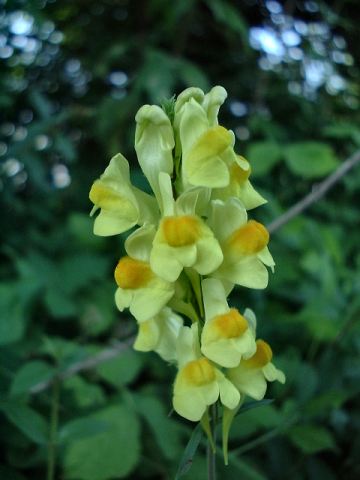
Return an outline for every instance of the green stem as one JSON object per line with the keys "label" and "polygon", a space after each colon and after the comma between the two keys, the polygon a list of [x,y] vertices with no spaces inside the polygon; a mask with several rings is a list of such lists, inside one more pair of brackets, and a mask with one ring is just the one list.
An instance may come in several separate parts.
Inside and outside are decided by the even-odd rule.
{"label": "green stem", "polygon": [[211,431],[213,440],[213,446],[209,440],[208,442],[207,453],[208,480],[216,480],[216,452],[214,448],[214,445],[216,445],[216,434],[217,412],[217,404],[215,403],[210,407],[211,417]]}
{"label": "green stem", "polygon": [[51,408],[50,423],[50,427],[48,449],[47,474],[47,480],[54,480],[55,478],[56,457],[57,439],[57,435],[59,415],[59,405],[60,385],[60,381],[57,379],[55,379],[52,389]]}

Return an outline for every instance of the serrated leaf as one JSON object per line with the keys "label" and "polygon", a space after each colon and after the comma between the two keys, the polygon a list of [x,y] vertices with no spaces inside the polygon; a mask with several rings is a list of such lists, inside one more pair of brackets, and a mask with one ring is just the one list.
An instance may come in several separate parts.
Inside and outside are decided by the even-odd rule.
{"label": "serrated leaf", "polygon": [[290,145],[284,149],[285,161],[290,171],[295,174],[309,179],[322,177],[330,173],[336,169],[339,163],[330,145],[319,142],[303,142]]}

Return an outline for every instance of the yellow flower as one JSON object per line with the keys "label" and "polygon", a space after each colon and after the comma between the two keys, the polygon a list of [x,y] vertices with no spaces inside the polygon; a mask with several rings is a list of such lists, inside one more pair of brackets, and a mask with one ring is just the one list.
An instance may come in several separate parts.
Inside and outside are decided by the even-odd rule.
{"label": "yellow flower", "polygon": [[262,289],[266,287],[268,283],[268,272],[266,266],[273,268],[275,264],[273,259],[267,247],[269,239],[269,234],[265,227],[260,223],[254,220],[248,220],[246,211],[242,203],[237,199],[233,198],[224,202],[217,200],[212,202],[212,211],[209,223],[220,243],[224,256],[224,261],[216,271],[210,275],[232,285],[237,284],[251,288]]}
{"label": "yellow flower", "polygon": [[138,111],[135,118],[137,123],[135,137],[135,148],[140,166],[148,180],[153,191],[158,201],[160,197],[159,182],[159,173],[164,172],[171,175],[173,168],[173,160],[172,151],[175,145],[173,131],[170,121],[166,114],[159,106],[153,105],[144,105]]}
{"label": "yellow flower", "polygon": [[189,185],[216,188],[228,187],[230,180],[230,169],[234,163],[246,170],[249,164],[243,159],[235,154],[234,149],[235,138],[233,133],[218,125],[217,115],[220,107],[227,95],[225,90],[221,87],[215,87],[205,96],[200,89],[187,89],[179,96],[175,105],[175,115],[174,124],[178,141],[181,145],[182,157],[182,174],[183,188],[187,189]]}
{"label": "yellow flower", "polygon": [[240,400],[240,395],[238,391],[219,369],[214,366],[208,359],[200,354],[198,340],[198,331],[197,324],[193,324],[191,328],[187,327],[183,327],[178,338],[178,354],[179,370],[174,383],[173,405],[176,412],[185,418],[192,421],[199,421],[204,414],[208,406],[214,404],[220,396],[221,403],[231,409],[236,407]]}
{"label": "yellow flower", "polygon": [[196,212],[198,205],[202,208],[204,203],[201,197],[204,193],[194,189],[184,193],[174,202],[170,177],[165,174],[160,174],[160,181],[161,193],[164,216],[161,220],[153,241],[153,246],[150,257],[151,268],[159,276],[170,282],[176,281],[184,267],[192,267],[201,275],[208,274],[216,269],[221,264],[223,257],[219,244],[208,226]]}
{"label": "yellow flower", "polygon": [[247,395],[256,400],[260,400],[265,396],[267,385],[267,381],[271,382],[276,380],[281,383],[285,383],[285,376],[283,372],[275,367],[271,361],[272,359],[272,351],[270,346],[264,341],[259,339],[256,343],[256,353],[250,358],[241,361],[239,366],[228,370],[227,374],[229,378],[237,388],[241,394]]}
{"label": "yellow flower", "polygon": [[160,312],[174,294],[175,288],[173,284],[156,275],[152,270],[149,261],[152,240],[155,232],[155,227],[151,225],[144,225],[127,238],[125,245],[125,249],[129,255],[121,258],[115,270],[115,278],[118,288],[115,294],[115,301],[118,308],[121,311],[128,307],[138,322],[149,320]]}
{"label": "yellow flower", "polygon": [[[228,186],[221,188],[216,188],[212,190],[212,199],[217,199],[225,201],[232,197],[239,198],[247,210],[255,208],[267,202],[254,188],[249,180],[251,169],[249,164],[248,169],[243,169],[239,164],[233,163],[229,169],[230,180]],[[244,158],[243,161],[247,162]]]}
{"label": "yellow flower", "polygon": [[180,330],[183,325],[183,321],[181,317],[177,315],[169,308],[166,307],[154,317],[139,324],[139,330],[134,345],[134,349],[142,352],[154,351],[167,362],[173,362],[177,359],[176,350],[176,343]]}
{"label": "yellow flower", "polygon": [[206,357],[220,365],[228,368],[237,366],[242,358],[248,358],[254,354],[256,350],[255,338],[246,318],[233,308],[230,309],[227,303],[225,290],[221,282],[215,279],[207,279],[202,281],[203,296],[206,320],[202,331],[201,340],[201,351]]}
{"label": "yellow flower", "polygon": [[98,180],[93,183],[89,195],[89,199],[95,204],[90,214],[93,215],[99,208],[101,210],[94,223],[94,234],[102,236],[106,236],[118,234],[128,230],[137,224],[141,225],[146,222],[156,222],[158,216],[156,203],[154,198],[131,185],[129,171],[129,166],[127,160],[120,154],[112,158],[108,166]]}

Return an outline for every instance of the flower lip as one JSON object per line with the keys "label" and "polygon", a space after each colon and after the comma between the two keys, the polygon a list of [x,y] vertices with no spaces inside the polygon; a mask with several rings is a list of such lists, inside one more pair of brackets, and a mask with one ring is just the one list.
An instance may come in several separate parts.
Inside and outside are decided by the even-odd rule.
{"label": "flower lip", "polygon": [[90,200],[98,207],[110,211],[116,211],[124,207],[124,204],[129,202],[126,198],[122,197],[118,192],[109,185],[106,184],[100,180],[96,180],[93,184],[90,191],[89,196]]}
{"label": "flower lip", "polygon": [[231,307],[230,311],[224,314],[214,317],[212,321],[215,328],[220,337],[225,338],[236,338],[242,335],[248,328],[248,324],[245,318],[239,313],[237,309]]}
{"label": "flower lip", "polygon": [[209,361],[209,360],[204,357],[190,362],[184,367],[182,372],[184,377],[189,383],[193,385],[200,386],[208,384],[212,382],[216,379],[216,373],[214,368]]}
{"label": "flower lip", "polygon": [[272,350],[269,344],[260,339],[256,341],[257,348],[256,352],[252,357],[248,359],[243,361],[246,366],[250,368],[261,368],[271,362],[273,354],[272,355]]}
{"label": "flower lip", "polygon": [[145,287],[153,277],[153,274],[150,267],[148,263],[126,256],[121,258],[116,267],[114,274],[116,282],[119,287],[123,289],[135,289]]}
{"label": "flower lip", "polygon": [[249,220],[247,223],[232,233],[227,242],[230,248],[234,253],[243,255],[256,254],[265,248],[269,241],[269,233],[265,227],[260,223],[254,220]]}
{"label": "flower lip", "polygon": [[234,163],[230,168],[230,176],[232,180],[239,184],[243,184],[249,177],[251,173],[251,167],[250,167],[246,170],[242,168],[236,163]]}
{"label": "flower lip", "polygon": [[164,218],[161,226],[163,235],[166,242],[169,245],[173,247],[180,247],[192,245],[200,238],[200,222],[195,216],[185,215],[184,216],[172,217],[166,217]]}

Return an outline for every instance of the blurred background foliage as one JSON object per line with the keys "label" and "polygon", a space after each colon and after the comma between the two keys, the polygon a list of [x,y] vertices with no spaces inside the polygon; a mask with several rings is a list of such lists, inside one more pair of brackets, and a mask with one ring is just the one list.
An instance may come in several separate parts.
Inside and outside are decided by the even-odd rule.
{"label": "blurred background foliage", "polygon": [[[0,366],[1,480],[44,479],[55,463],[55,477],[77,480],[107,480],[121,478],[173,479],[193,425],[171,414],[171,385],[175,372],[152,354],[137,354],[118,345],[134,333],[134,321],[114,309],[112,272],[122,251],[122,239],[93,237],[88,192],[92,181],[102,172],[111,156],[121,150],[134,165],[133,181],[142,186],[144,178],[137,169],[133,145],[135,112],[143,103],[160,102],[190,85],[207,89],[220,83],[230,94],[221,112],[221,122],[237,134],[237,150],[251,161],[254,183],[270,202],[251,215],[269,224],[360,147],[359,100],[359,3],[355,0],[320,1],[228,0],[138,0],[0,0],[0,22],[0,180],[1,202]],[[287,374],[286,386],[272,386],[267,395],[276,401],[238,416],[231,435],[231,467],[219,466],[220,479],[359,479],[360,417],[356,398],[359,391],[360,252],[359,248],[360,168],[351,172],[325,198],[272,235],[271,248],[278,266],[266,292],[238,289],[231,299],[236,306],[254,308],[259,319],[259,334],[272,344],[278,364]],[[205,448],[201,447],[185,479],[205,479]],[[121,353],[96,365],[86,362],[104,350]],[[49,381],[66,370],[68,377],[49,385]]]}

